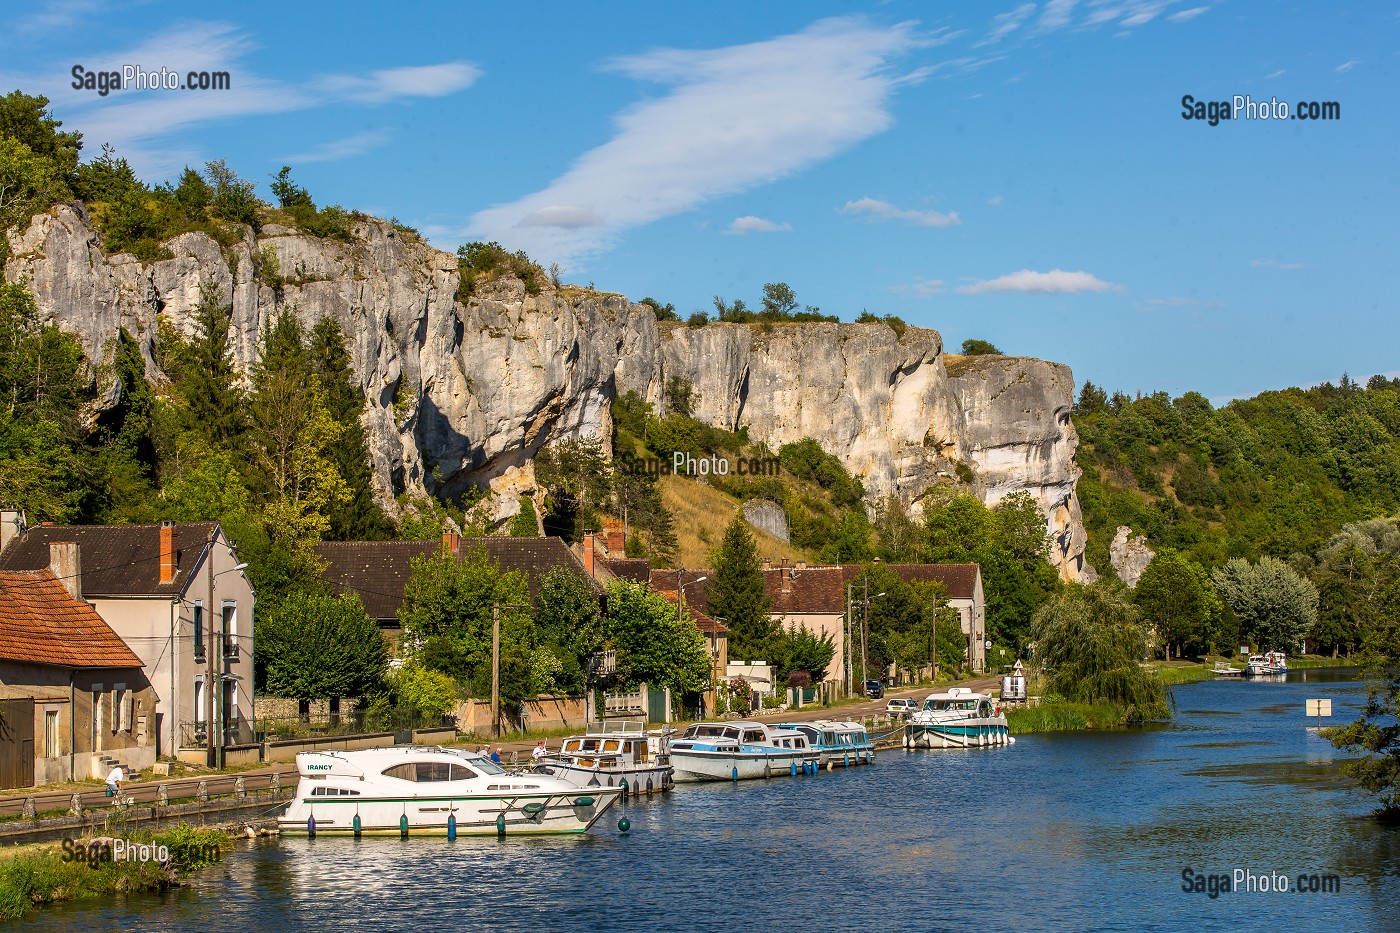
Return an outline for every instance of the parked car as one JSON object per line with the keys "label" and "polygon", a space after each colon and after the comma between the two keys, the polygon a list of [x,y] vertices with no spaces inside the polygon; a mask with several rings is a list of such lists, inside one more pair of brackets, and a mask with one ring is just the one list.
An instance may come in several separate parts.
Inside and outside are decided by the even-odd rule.
{"label": "parked car", "polygon": [[885,712],[897,717],[907,717],[918,709],[918,704],[914,699],[906,698],[891,698],[887,703]]}
{"label": "parked car", "polygon": [[865,682],[865,693],[868,698],[875,699],[883,698],[884,694],[884,688],[882,683],[878,680],[871,679]]}

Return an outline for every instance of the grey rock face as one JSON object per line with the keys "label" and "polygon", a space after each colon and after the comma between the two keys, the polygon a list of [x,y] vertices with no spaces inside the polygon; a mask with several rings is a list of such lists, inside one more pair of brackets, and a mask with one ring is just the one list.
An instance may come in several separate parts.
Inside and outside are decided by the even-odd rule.
{"label": "grey rock face", "polygon": [[744,503],[742,509],[745,521],[753,527],[765,532],[785,544],[790,543],[790,532],[786,515],[780,506],[771,500],[751,499]]}
{"label": "grey rock face", "polygon": [[1119,526],[1110,547],[1110,561],[1117,576],[1130,588],[1134,587],[1155,555],[1153,551],[1148,545],[1145,536],[1133,534],[1128,526]]}
{"label": "grey rock face", "polygon": [[[658,325],[651,310],[618,296],[567,286],[529,296],[518,280],[492,282],[464,303],[456,300],[456,258],[375,219],[356,223],[350,241],[319,239],[273,224],[226,249],[202,233],[183,234],[165,243],[172,258],[150,263],[103,253],[89,217],[77,205],[60,205],[11,238],[14,253],[4,269],[7,281],[29,280],[42,314],[79,338],[102,379],[120,327],[140,343],[151,379],[163,378],[152,355],[160,314],[189,334],[202,283],[211,280],[233,308],[232,340],[237,362],[246,372],[255,361],[259,333],[269,319],[290,311],[308,327],[330,315],[349,336],[353,370],[369,404],[363,416],[380,502],[392,511],[399,492],[455,494],[472,485],[490,487],[496,518],[514,513],[520,493],[534,487],[532,458],[542,445],[576,436],[610,443],[610,401],[631,390],[660,407],[666,379],[679,375],[693,383],[696,417],[726,429],[748,428],[750,439],[776,447],[809,436],[843,461],[874,496],[893,495],[917,512],[930,484],[951,481],[959,462],[974,469],[976,490],[990,503],[1023,489],[1041,503],[1054,544],[1053,560],[1066,580],[1079,577],[1085,540],[1074,491],[1076,437],[1068,417],[1074,386],[1067,366],[1002,356],[961,362],[948,374],[939,333],[911,326],[898,335],[884,324]],[[259,280],[258,264],[270,249],[284,282],[275,289]]]}

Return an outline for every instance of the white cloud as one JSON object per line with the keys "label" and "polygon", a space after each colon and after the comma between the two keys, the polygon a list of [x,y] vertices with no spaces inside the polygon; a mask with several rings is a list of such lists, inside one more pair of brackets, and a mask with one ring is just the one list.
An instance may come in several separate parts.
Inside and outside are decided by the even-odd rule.
{"label": "white cloud", "polygon": [[598,214],[586,208],[572,205],[547,205],[536,210],[519,221],[519,225],[525,227],[554,227],[566,229],[573,229],[600,226],[604,221]]}
{"label": "white cloud", "polygon": [[389,141],[389,135],[381,131],[368,131],[338,140],[324,143],[304,152],[283,157],[282,162],[297,164],[315,162],[337,161],[355,156],[383,145]]}
{"label": "white cloud", "polygon": [[942,279],[929,279],[917,276],[912,283],[893,285],[888,288],[892,292],[912,295],[919,298],[929,298],[944,291],[945,283]]}
{"label": "white cloud", "polygon": [[[43,93],[63,109],[67,124],[80,128],[90,144],[112,143],[142,176],[167,176],[198,155],[172,146],[169,137],[192,125],[216,123],[245,116],[292,112],[338,103],[382,103],[388,100],[453,93],[470,85],[480,73],[473,65],[461,62],[378,70],[366,76],[336,75],[298,84],[264,77],[243,63],[256,46],[252,36],[231,23],[201,21],[184,24],[154,35],[135,46],[115,51],[80,53],[73,59],[90,71],[119,69],[129,63],[147,71],[167,68],[182,75],[190,70],[230,72],[230,89],[206,91],[122,90],[100,98],[95,92],[72,89],[67,67],[34,75],[0,74],[0,85],[26,88],[31,93]],[[329,142],[307,154],[315,155],[321,147],[330,153],[337,144]]]}
{"label": "white cloud", "polygon": [[1361,63],[1362,59],[1351,59],[1338,66],[1333,70],[1337,73],[1346,73],[1352,70],[1357,65]]}
{"label": "white cloud", "polygon": [[1072,10],[1076,4],[1077,0],[1050,0],[1046,4],[1043,12],[1037,24],[1038,28],[1045,30],[1051,30],[1063,27],[1068,24]]}
{"label": "white cloud", "polygon": [[749,233],[772,233],[789,232],[793,229],[789,223],[778,223],[755,216],[749,215],[734,219],[724,233],[731,235],[741,235]]}
{"label": "white cloud", "polygon": [[[891,73],[891,61],[922,42],[908,24],[879,28],[858,17],[824,20],[796,33],[749,44],[702,50],[661,49],[612,61],[609,67],[629,77],[672,85],[668,93],[636,104],[617,116],[614,138],[581,155],[567,171],[538,192],[475,213],[470,223],[473,235],[522,248],[541,260],[567,263],[608,248],[623,231],[695,208],[707,201],[777,179],[845,150],[893,125],[887,103],[900,77]],[[596,214],[601,223],[589,227],[527,226],[523,222],[545,207],[567,205]]]}
{"label": "white cloud", "polygon": [[17,33],[35,33],[68,27],[81,18],[99,11],[104,4],[99,0],[49,0],[44,3],[39,11],[19,21],[14,28]]}
{"label": "white cloud", "polygon": [[1267,268],[1283,270],[1296,270],[1304,268],[1304,264],[1300,262],[1282,262],[1272,259],[1255,259],[1250,261],[1250,266],[1257,268]]}
{"label": "white cloud", "polygon": [[1001,206],[1004,202],[1002,195],[995,195],[987,200],[987,205],[995,207]]}
{"label": "white cloud", "polygon": [[1285,73],[1285,69],[1279,69],[1272,72],[1265,76],[1266,79],[1274,79],[1280,77]]}
{"label": "white cloud", "polygon": [[1032,3],[1025,3],[1008,12],[996,15],[992,22],[992,27],[986,36],[975,45],[979,46],[993,44],[999,42],[1019,29],[1036,10],[1036,5]]}
{"label": "white cloud", "polygon": [[908,222],[918,226],[939,227],[959,224],[960,220],[957,212],[941,213],[933,211],[923,211],[902,209],[888,202],[867,197],[857,200],[849,201],[842,207],[842,212],[868,215],[871,220],[896,220]]}
{"label": "white cloud", "polygon": [[1174,22],[1185,22],[1195,18],[1209,11],[1209,6],[1199,6],[1176,12],[1168,16],[1168,20]]}
{"label": "white cloud", "polygon": [[1011,292],[1024,293],[1055,293],[1104,292],[1112,290],[1121,290],[1121,287],[1101,280],[1086,271],[1068,272],[1057,268],[1043,273],[1030,270],[1023,270],[994,279],[975,282],[958,288],[959,293],[970,294],[981,294]]}

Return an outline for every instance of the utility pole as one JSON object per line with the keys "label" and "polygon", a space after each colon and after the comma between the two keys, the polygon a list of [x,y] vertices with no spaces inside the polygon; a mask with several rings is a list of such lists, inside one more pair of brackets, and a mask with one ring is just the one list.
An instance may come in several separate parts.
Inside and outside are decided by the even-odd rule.
{"label": "utility pole", "polygon": [[867,680],[868,650],[868,613],[870,598],[868,592],[868,573],[863,580],[864,585],[862,634],[862,647],[861,680],[863,689]]}
{"label": "utility pole", "polygon": [[207,764],[211,769],[218,766],[215,738],[217,706],[214,695],[218,685],[215,674],[215,653],[222,650],[220,645],[217,649],[214,640],[215,627],[213,622],[215,597],[213,560],[214,556],[214,534],[211,530],[206,546],[205,559],[207,571],[207,585],[208,591],[205,615],[208,620],[209,636],[206,640],[206,682],[205,687],[206,701]]}
{"label": "utility pole", "polygon": [[843,648],[845,675],[845,680],[847,696],[852,696],[852,657],[853,653],[852,636],[852,584],[849,580],[846,585],[845,628],[845,637],[843,643]]}
{"label": "utility pole", "polygon": [[492,681],[490,707],[492,723],[492,735],[496,738],[500,738],[500,603],[494,603],[492,609],[493,626],[492,631]]}

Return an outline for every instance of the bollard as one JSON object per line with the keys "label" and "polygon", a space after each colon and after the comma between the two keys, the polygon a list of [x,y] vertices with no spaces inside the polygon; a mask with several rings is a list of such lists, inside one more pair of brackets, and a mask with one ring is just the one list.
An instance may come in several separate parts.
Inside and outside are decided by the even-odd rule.
{"label": "bollard", "polygon": [[70,813],[76,816],[80,816],[84,813],[80,794],[76,793],[72,795],[70,803]]}
{"label": "bollard", "polygon": [[163,806],[169,806],[169,792],[167,784],[162,783],[158,788],[158,805]]}
{"label": "bollard", "polygon": [[37,814],[34,797],[26,797],[22,817],[27,820],[37,820]]}
{"label": "bollard", "polygon": [[246,798],[246,787],[244,777],[240,775],[236,778],[234,790],[236,798]]}
{"label": "bollard", "polygon": [[197,799],[202,802],[207,802],[209,798],[208,784],[207,780],[201,780],[198,785],[197,794]]}

